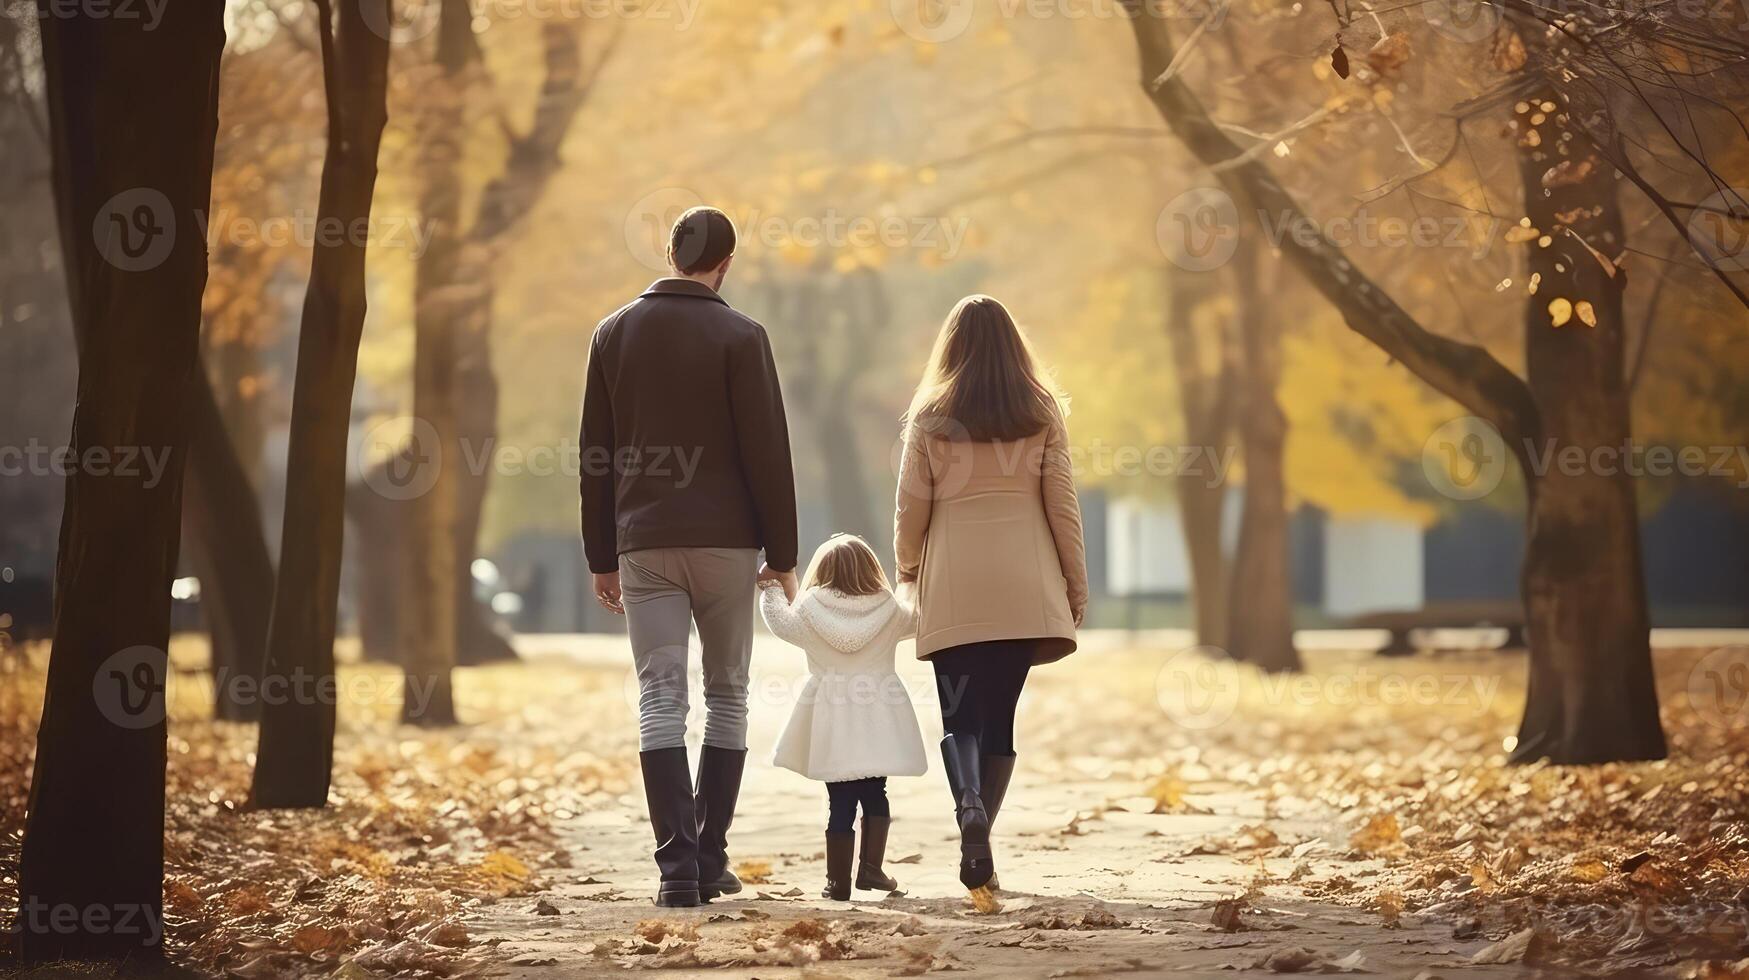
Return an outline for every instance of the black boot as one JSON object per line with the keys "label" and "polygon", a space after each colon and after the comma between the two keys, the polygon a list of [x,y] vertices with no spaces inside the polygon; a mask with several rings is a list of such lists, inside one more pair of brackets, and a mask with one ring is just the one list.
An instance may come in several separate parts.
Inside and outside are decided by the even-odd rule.
{"label": "black boot", "polygon": [[957,821],[961,837],[960,881],[968,890],[976,890],[988,885],[994,873],[993,857],[989,842],[989,821],[981,797],[981,759],[977,738],[969,736],[948,734],[940,742],[946,774],[955,800]]}
{"label": "black boot", "polygon": [[[982,791],[980,795],[986,811],[992,834],[1016,764],[1016,755],[984,755],[981,760]],[[993,873],[989,885],[992,890],[1000,890],[999,877]]]}
{"label": "black boot", "polygon": [[726,836],[735,813],[747,750],[732,750],[706,745],[702,749],[695,797],[696,814],[699,837],[699,877],[701,897],[707,901],[725,894],[739,893],[744,887],[731,869],[726,849]]}
{"label": "black boot", "polygon": [[699,851],[693,796],[686,749],[678,747],[640,752],[640,759],[651,822],[656,842],[655,857],[661,878],[655,904],[662,907],[693,907],[701,904],[698,879]]}
{"label": "black boot", "polygon": [[821,897],[836,901],[848,901],[851,897],[852,887],[851,866],[854,855],[855,835],[853,831],[840,832],[826,831],[827,885]]}
{"label": "black boot", "polygon": [[862,843],[854,887],[859,889],[892,892],[899,888],[897,881],[884,873],[883,865],[891,817],[870,817],[865,815],[862,819]]}

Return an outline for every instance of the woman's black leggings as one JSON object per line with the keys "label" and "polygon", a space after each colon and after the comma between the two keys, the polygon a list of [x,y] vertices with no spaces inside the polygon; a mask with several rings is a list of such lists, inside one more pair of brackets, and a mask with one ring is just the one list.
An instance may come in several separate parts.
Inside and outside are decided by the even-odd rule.
{"label": "woman's black leggings", "polygon": [[889,803],[886,794],[886,777],[870,777],[861,779],[827,783],[829,802],[829,818],[827,831],[837,833],[853,831],[857,806],[861,804],[864,817],[890,817]]}
{"label": "woman's black leggings", "polygon": [[1014,722],[1017,704],[1034,658],[1036,643],[1032,639],[982,642],[951,647],[937,652],[930,658],[935,674],[945,733],[977,737],[982,755],[1014,755]]}

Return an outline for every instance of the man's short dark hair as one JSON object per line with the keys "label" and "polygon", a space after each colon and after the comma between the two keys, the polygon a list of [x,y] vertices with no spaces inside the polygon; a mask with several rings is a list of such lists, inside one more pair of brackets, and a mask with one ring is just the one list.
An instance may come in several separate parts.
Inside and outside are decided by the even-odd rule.
{"label": "man's short dark hair", "polygon": [[717,268],[734,253],[736,242],[736,231],[728,216],[716,207],[696,206],[684,212],[671,228],[669,254],[675,267],[683,274],[691,275]]}

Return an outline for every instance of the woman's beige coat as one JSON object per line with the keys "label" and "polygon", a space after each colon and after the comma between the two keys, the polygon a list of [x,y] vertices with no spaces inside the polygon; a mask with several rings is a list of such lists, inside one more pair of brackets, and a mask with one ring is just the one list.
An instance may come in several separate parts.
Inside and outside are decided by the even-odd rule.
{"label": "woman's beige coat", "polygon": [[900,470],[895,523],[898,579],[917,583],[919,615],[917,654],[922,659],[948,647],[991,640],[1042,639],[1035,663],[1048,663],[1075,651],[1077,627],[1089,599],[1082,527],[1063,423],[1058,421],[1032,437],[1010,442],[955,441],[908,426]]}

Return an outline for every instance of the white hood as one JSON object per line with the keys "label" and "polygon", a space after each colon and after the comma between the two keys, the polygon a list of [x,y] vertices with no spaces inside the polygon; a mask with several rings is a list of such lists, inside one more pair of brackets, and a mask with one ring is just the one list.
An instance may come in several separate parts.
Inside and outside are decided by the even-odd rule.
{"label": "white hood", "polygon": [[897,603],[889,591],[863,596],[851,596],[829,589],[818,588],[810,590],[794,607],[795,614],[830,646],[842,653],[852,653],[867,647],[898,611]]}

